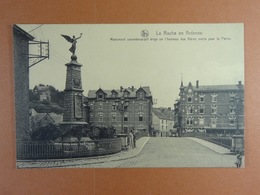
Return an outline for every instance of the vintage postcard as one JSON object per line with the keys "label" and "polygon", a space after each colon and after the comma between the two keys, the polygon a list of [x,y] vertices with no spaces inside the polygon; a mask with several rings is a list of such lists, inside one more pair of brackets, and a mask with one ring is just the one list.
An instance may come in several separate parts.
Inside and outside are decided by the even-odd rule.
{"label": "vintage postcard", "polygon": [[214,167],[237,168],[245,167],[244,126],[244,27],[242,23],[210,24],[18,24],[14,24],[13,31],[16,131],[16,146],[17,168],[141,168]]}

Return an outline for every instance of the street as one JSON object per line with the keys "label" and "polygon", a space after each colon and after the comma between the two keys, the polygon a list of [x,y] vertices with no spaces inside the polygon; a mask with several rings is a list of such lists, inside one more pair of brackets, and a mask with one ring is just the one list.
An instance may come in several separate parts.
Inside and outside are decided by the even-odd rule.
{"label": "street", "polygon": [[160,167],[199,167],[235,167],[234,163],[236,159],[236,155],[224,154],[220,154],[190,139],[186,138],[159,137],[158,137],[151,137],[145,145],[139,154],[131,158],[126,159],[122,160],[112,161],[94,164],[85,164],[73,166],[68,166],[66,167],[89,168],[128,168],[135,167],[133,168]]}

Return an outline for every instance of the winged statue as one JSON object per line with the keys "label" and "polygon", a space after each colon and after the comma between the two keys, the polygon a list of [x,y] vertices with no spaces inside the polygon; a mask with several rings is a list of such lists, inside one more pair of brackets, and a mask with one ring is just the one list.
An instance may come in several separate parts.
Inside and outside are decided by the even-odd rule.
{"label": "winged statue", "polygon": [[61,33],[61,36],[65,38],[68,42],[72,43],[72,45],[70,49],[69,50],[74,56],[75,54],[76,48],[76,44],[78,39],[81,38],[82,34],[82,32],[78,38],[77,36],[77,38],[73,35],[72,39],[71,37],[67,35],[62,35]]}

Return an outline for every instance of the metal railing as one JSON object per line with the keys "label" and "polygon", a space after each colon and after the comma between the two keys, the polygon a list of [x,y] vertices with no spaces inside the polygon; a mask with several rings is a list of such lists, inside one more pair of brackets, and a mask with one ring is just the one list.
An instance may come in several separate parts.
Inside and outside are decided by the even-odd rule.
{"label": "metal railing", "polygon": [[232,138],[230,137],[218,136],[209,134],[201,133],[186,133],[184,134],[183,135],[183,136],[188,137],[194,137],[205,140],[206,141],[208,141],[221,146],[226,148],[231,149],[232,147]]}
{"label": "metal railing", "polygon": [[114,139],[109,139],[89,141],[79,142],[42,142],[28,141],[24,142],[18,141],[16,146],[17,148],[16,154],[18,159],[58,159],[63,158],[84,157],[95,156],[111,154],[117,153],[121,151],[121,138],[116,138]]}

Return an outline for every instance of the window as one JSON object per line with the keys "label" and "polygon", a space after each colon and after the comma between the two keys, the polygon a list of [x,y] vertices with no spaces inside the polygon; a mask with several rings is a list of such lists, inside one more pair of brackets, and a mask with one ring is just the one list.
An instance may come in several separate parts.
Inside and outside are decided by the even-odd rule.
{"label": "window", "polygon": [[128,121],[128,115],[124,115],[124,121]]}
{"label": "window", "polygon": [[217,122],[217,118],[216,117],[212,117],[211,120],[211,125],[212,127],[216,127]]}
{"label": "window", "polygon": [[217,98],[218,94],[214,93],[212,95],[211,93],[212,102],[217,102]]}
{"label": "window", "polygon": [[141,102],[139,105],[139,109],[142,110],[143,110],[143,104]]}
{"label": "window", "polygon": [[143,115],[139,115],[139,121],[143,121]]}
{"label": "window", "polygon": [[191,118],[187,118],[186,124],[188,125],[192,125],[193,123],[193,119]]}
{"label": "window", "polygon": [[128,97],[129,96],[129,92],[128,91],[124,91],[123,97],[124,95],[124,97]]}
{"label": "window", "polygon": [[230,125],[234,125],[235,124],[235,120],[234,119],[230,119]]}
{"label": "window", "polygon": [[99,96],[97,97],[102,99],[103,98],[103,94],[101,93],[100,93],[97,95]]}
{"label": "window", "polygon": [[200,108],[199,110],[199,114],[204,114],[204,108]]}
{"label": "window", "polygon": [[103,110],[103,103],[99,103],[99,107],[98,108],[99,110]]}
{"label": "window", "polygon": [[127,134],[128,132],[128,127],[124,127],[124,133]]}
{"label": "window", "polygon": [[128,106],[130,105],[126,104],[128,105],[124,105],[124,110],[128,109]]}
{"label": "window", "polygon": [[189,106],[188,108],[187,106],[187,114],[193,114],[193,106]]}
{"label": "window", "polygon": [[235,107],[229,106],[230,112],[230,114],[235,114]]}
{"label": "window", "polygon": [[205,100],[205,94],[204,93],[200,93],[199,96],[199,102],[204,102]]}
{"label": "window", "polygon": [[200,126],[204,125],[205,118],[204,117],[200,117],[199,120],[199,125],[202,125]]}
{"label": "window", "polygon": [[116,97],[116,93],[114,91],[112,94],[112,98],[115,98]]}
{"label": "window", "polygon": [[116,114],[112,114],[112,121],[115,122],[116,120]]}
{"label": "window", "polygon": [[200,105],[198,106],[199,114],[204,114],[205,106],[206,105]]}
{"label": "window", "polygon": [[143,98],[144,97],[144,93],[142,92],[139,93],[139,98]]}
{"label": "window", "polygon": [[114,102],[112,105],[112,110],[116,110],[116,104]]}
{"label": "window", "polygon": [[212,105],[211,108],[211,114],[217,114],[217,106],[216,105]]}
{"label": "window", "polygon": [[187,103],[191,103],[192,101],[193,94],[190,92],[187,94]]}
{"label": "window", "polygon": [[229,122],[231,126],[234,126],[236,122],[236,116],[230,116],[229,118]]}
{"label": "window", "polygon": [[101,114],[99,114],[99,122],[102,122],[103,120],[103,115]]}

